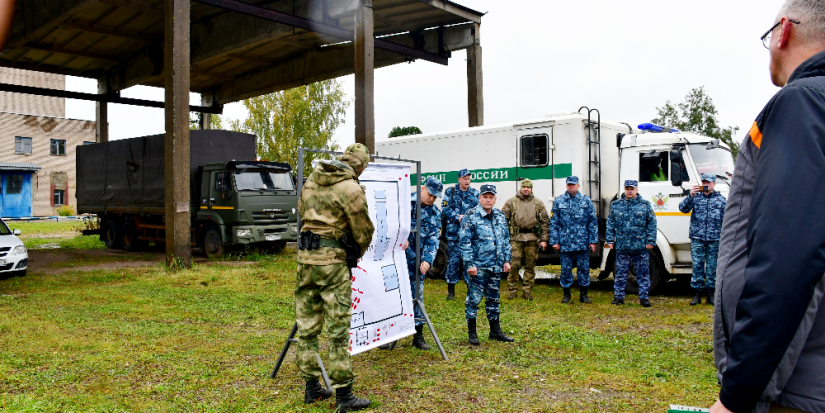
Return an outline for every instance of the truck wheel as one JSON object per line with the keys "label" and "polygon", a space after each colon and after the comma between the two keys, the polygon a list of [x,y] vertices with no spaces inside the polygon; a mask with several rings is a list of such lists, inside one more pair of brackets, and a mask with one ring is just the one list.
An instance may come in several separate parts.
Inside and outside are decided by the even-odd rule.
{"label": "truck wheel", "polygon": [[210,226],[205,233],[203,240],[203,250],[205,255],[209,258],[222,258],[225,252],[220,231],[214,226]]}
{"label": "truck wheel", "polygon": [[105,244],[108,249],[121,249],[121,237],[120,230],[114,220],[109,220],[105,222],[103,229],[103,240]]}
{"label": "truck wheel", "polygon": [[[664,273],[664,266],[660,254],[655,250],[649,251],[650,281],[650,289],[649,293],[653,294],[662,281]],[[631,264],[631,268],[629,272],[626,292],[630,294],[639,294],[639,286],[637,282],[635,269]]]}
{"label": "truck wheel", "polygon": [[442,279],[445,277],[447,264],[447,245],[445,241],[441,241],[438,249],[433,263],[427,274],[427,278],[437,278]]}
{"label": "truck wheel", "polygon": [[128,252],[135,252],[144,249],[146,242],[138,239],[138,235],[137,230],[132,220],[125,222],[121,229],[121,241],[123,249]]}

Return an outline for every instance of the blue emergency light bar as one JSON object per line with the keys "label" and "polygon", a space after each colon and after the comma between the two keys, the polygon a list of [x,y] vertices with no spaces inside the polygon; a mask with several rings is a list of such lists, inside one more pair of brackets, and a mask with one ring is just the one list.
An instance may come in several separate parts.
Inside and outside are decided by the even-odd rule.
{"label": "blue emergency light bar", "polygon": [[673,133],[680,132],[680,130],[675,128],[666,128],[655,124],[649,123],[638,124],[638,129],[653,132],[671,132]]}

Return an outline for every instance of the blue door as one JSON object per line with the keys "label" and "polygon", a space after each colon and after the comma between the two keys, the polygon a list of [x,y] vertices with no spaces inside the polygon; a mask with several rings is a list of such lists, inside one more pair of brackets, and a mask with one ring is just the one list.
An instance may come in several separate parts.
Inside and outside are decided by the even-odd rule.
{"label": "blue door", "polygon": [[0,216],[7,217],[26,217],[31,216],[31,204],[32,200],[31,189],[31,172],[5,172],[0,175],[2,179],[2,196],[0,199]]}

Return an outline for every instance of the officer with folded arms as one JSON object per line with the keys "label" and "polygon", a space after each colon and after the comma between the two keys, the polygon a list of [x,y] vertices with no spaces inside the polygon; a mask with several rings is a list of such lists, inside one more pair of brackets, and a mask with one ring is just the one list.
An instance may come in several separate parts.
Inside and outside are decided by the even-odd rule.
{"label": "officer with folded arms", "polygon": [[533,183],[529,178],[521,181],[519,192],[505,203],[501,211],[507,219],[509,224],[510,241],[512,256],[512,264],[508,278],[509,296],[511,300],[516,297],[519,279],[519,270],[523,265],[524,273],[522,291],[522,297],[527,300],[532,300],[531,292],[535,282],[535,268],[538,257],[538,248],[546,249],[548,244],[550,218],[543,202],[536,198],[532,193]]}

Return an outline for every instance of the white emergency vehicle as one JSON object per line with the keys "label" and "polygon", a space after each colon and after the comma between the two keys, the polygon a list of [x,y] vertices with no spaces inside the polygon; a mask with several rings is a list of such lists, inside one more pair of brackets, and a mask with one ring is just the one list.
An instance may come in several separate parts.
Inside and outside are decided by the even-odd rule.
{"label": "white emergency vehicle", "polygon": [[[375,142],[378,155],[422,160],[422,177],[412,177],[423,180],[428,176],[438,177],[447,187],[457,185],[457,172],[463,168],[471,169],[473,188],[488,183],[496,185],[498,193],[496,207],[501,208],[505,201],[516,194],[518,182],[529,177],[534,183],[534,194],[551,210],[554,198],[566,192],[566,177],[573,175],[580,177],[581,192],[591,197],[596,207],[599,223],[600,240],[604,239],[605,225],[610,203],[622,192],[624,179],[639,180],[639,195],[651,203],[657,218],[658,229],[657,244],[651,255],[651,289],[679,275],[689,276],[692,271],[690,250],[689,225],[690,214],[680,213],[678,206],[693,185],[701,185],[700,174],[713,173],[718,176],[716,189],[727,197],[734,166],[733,154],[726,145],[712,138],[649,124],[642,124],[635,128],[626,123],[602,122],[598,110],[582,107],[579,112],[552,114],[535,121],[469,128],[434,134],[382,139]],[[614,251],[601,248],[591,255],[591,266],[602,270],[601,278],[608,276],[614,265]],[[446,243],[442,242],[437,259],[431,270],[433,276],[440,276],[446,266]],[[539,265],[558,263],[558,253],[549,249],[540,252]],[[628,289],[637,290],[634,274],[631,270]]]}

